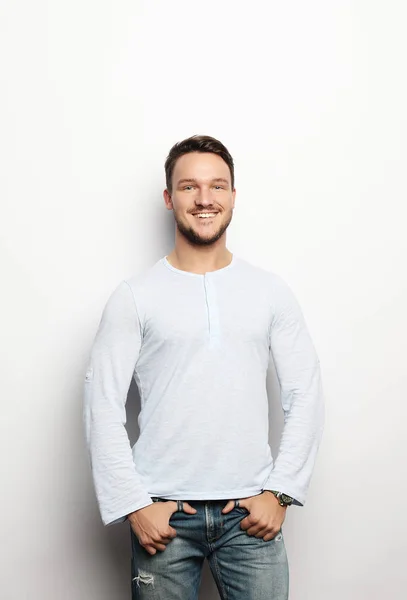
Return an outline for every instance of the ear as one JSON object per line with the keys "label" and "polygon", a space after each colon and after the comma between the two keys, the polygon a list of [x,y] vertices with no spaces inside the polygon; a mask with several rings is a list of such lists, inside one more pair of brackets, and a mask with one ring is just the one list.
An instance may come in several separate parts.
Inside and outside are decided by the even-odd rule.
{"label": "ear", "polygon": [[234,210],[235,206],[235,200],[236,194],[236,190],[235,187],[232,193],[232,207]]}
{"label": "ear", "polygon": [[166,188],[163,193],[163,195],[166,207],[168,210],[172,210],[173,208],[172,199],[170,194],[168,190]]}

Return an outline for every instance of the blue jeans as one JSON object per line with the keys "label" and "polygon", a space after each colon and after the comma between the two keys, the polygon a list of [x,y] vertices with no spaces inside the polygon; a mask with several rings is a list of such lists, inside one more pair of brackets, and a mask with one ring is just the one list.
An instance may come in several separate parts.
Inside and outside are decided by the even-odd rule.
{"label": "blue jeans", "polygon": [[[272,539],[267,541],[248,534],[240,526],[240,522],[249,512],[246,508],[235,506],[228,514],[222,514],[221,510],[226,504],[228,500],[187,500],[198,512],[191,515],[183,511],[182,502],[178,500],[178,510],[171,515],[169,524],[176,529],[178,535],[168,543],[164,551],[158,551],[152,556],[140,545],[137,537],[130,526],[132,547],[132,600],[197,600],[201,579],[203,560],[207,559],[219,593],[222,600],[288,600],[289,578],[288,562],[282,530]],[[164,498],[152,497],[153,501],[165,501]]]}

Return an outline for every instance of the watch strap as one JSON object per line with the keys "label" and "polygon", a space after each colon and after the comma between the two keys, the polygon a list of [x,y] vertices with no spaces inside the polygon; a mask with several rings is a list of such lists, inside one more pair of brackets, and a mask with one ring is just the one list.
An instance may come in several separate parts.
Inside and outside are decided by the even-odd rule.
{"label": "watch strap", "polygon": [[273,490],[268,490],[273,493],[278,500],[280,505],[285,507],[290,505],[294,502],[294,498],[283,493],[284,492]]}

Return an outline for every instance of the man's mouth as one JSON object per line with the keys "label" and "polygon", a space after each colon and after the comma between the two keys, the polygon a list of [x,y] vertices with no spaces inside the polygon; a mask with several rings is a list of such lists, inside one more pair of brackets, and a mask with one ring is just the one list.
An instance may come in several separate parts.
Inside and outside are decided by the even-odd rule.
{"label": "man's mouth", "polygon": [[215,212],[203,212],[201,213],[195,213],[194,216],[200,219],[208,219],[216,217],[216,215],[219,213]]}

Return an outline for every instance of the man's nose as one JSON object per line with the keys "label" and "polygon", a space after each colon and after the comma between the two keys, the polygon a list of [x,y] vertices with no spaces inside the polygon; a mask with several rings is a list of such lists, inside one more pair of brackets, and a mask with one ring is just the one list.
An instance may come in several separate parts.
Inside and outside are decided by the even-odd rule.
{"label": "man's nose", "polygon": [[210,190],[203,188],[202,190],[201,188],[199,195],[196,199],[196,203],[205,207],[211,206],[213,203],[213,199]]}

